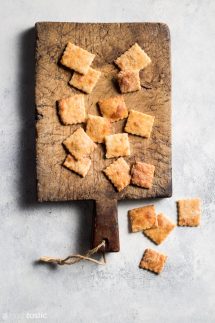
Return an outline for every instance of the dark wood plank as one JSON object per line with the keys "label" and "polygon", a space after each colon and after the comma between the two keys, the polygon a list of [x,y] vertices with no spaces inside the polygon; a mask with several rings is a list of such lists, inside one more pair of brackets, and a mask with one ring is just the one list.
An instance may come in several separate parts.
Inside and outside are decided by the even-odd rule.
{"label": "dark wood plank", "polygon": [[[36,125],[37,133],[36,141],[38,193],[38,201],[55,201],[85,199],[97,200],[106,198],[111,200],[148,198],[153,197],[164,197],[171,196],[172,189],[171,172],[171,84],[170,65],[170,43],[168,27],[164,24],[151,23],[99,24],[64,23],[43,23],[36,23],[37,44],[36,49],[36,101],[37,121]],[[63,140],[73,132],[78,126],[62,126],[58,119],[56,111],[56,100],[79,92],[67,85],[72,73],[58,64],[59,59],[68,40],[96,54],[93,66],[102,72],[102,76],[92,94],[86,96],[87,109],[89,113],[99,114],[98,108],[96,104],[100,98],[118,94],[114,79],[118,71],[113,63],[114,59],[124,52],[137,41],[143,47],[152,59],[152,64],[141,73],[142,90],[134,93],[126,94],[125,98],[128,108],[154,115],[155,119],[152,135],[150,139],[143,139],[137,136],[129,135],[132,152],[131,156],[125,159],[131,164],[138,159],[154,164],[156,168],[153,189],[147,190],[133,186],[129,186],[118,194],[113,186],[101,171],[113,161],[104,157],[104,147],[100,144],[92,157],[93,165],[89,173],[84,179],[66,169],[61,166],[66,154],[62,146]],[[114,124],[115,132],[122,132],[125,122],[124,120]]]}

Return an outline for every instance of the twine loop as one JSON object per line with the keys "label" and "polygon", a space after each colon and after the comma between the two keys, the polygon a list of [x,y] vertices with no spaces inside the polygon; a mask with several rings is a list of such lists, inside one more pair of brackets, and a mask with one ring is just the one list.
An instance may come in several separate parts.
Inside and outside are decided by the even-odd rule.
{"label": "twine loop", "polygon": [[39,261],[45,263],[49,263],[59,265],[70,265],[74,264],[83,260],[86,260],[100,265],[104,265],[106,263],[105,254],[106,253],[102,252],[103,259],[101,260],[97,260],[91,257],[92,255],[97,253],[98,252],[100,248],[105,247],[105,240],[103,240],[99,245],[94,248],[89,250],[85,255],[76,254],[74,255],[70,255],[67,257],[62,259],[60,258],[51,257],[47,256],[44,256],[39,259]]}

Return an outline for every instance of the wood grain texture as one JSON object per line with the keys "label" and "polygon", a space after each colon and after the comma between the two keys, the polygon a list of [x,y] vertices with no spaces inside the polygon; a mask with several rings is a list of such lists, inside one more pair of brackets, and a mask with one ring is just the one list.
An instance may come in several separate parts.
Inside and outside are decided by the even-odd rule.
{"label": "wood grain texture", "polygon": [[[36,106],[37,120],[36,125],[37,135],[36,142],[38,194],[38,201],[56,201],[84,199],[100,200],[105,198],[118,200],[125,199],[141,199],[155,197],[166,197],[171,196],[172,189],[171,170],[171,84],[170,61],[170,41],[168,28],[165,24],[153,23],[139,23],[107,24],[55,23],[43,22],[36,24],[37,43],[36,48]],[[59,60],[66,44],[69,40],[97,55],[92,66],[102,72],[102,76],[91,94],[85,96],[88,113],[99,115],[97,103],[99,99],[106,98],[119,93],[115,80],[118,69],[112,62],[137,41],[145,50],[152,60],[152,64],[141,72],[141,91],[125,94],[124,98],[129,109],[137,110],[155,116],[155,121],[150,139],[144,139],[137,136],[129,135],[132,155],[125,159],[130,164],[136,161],[143,161],[155,165],[155,177],[153,187],[149,190],[136,187],[131,185],[118,193],[102,171],[114,160],[106,159],[104,146],[99,144],[92,157],[92,166],[87,176],[84,179],[61,166],[66,154],[61,142],[81,125],[64,126],[60,123],[56,111],[56,101],[73,93],[81,93],[67,84],[71,77],[71,72],[58,64]],[[122,132],[125,124],[125,120],[114,123],[114,132]]]}

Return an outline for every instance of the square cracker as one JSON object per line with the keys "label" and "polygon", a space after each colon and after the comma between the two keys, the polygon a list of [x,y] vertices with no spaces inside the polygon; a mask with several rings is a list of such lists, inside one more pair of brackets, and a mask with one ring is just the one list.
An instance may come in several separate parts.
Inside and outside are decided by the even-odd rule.
{"label": "square cracker", "polygon": [[147,206],[146,206],[129,210],[128,214],[130,219],[131,229],[132,232],[136,232],[140,231],[154,227],[157,227],[157,218],[155,213],[155,209],[154,205],[149,205]]}
{"label": "square cracker", "polygon": [[69,154],[68,154],[63,164],[64,166],[70,170],[75,172],[83,177],[85,177],[87,174],[89,170],[91,165],[91,161],[90,158],[83,158],[79,160],[75,160],[74,157]]}
{"label": "square cracker", "polygon": [[85,108],[84,95],[78,94],[77,94],[67,98],[59,100],[58,103],[58,112],[61,122],[65,125],[70,125],[85,122],[86,120],[86,113]]}
{"label": "square cracker", "polygon": [[98,102],[100,110],[102,115],[107,118],[110,119],[111,122],[113,122],[121,120],[128,117],[128,110],[125,103],[123,96],[114,96],[116,97],[111,97],[107,99],[103,99]]}
{"label": "square cracker", "polygon": [[125,131],[132,134],[141,136],[147,138],[149,138],[151,133],[155,117],[150,115],[144,114],[144,113],[133,110],[130,110],[129,114],[125,128]]}
{"label": "square cracker", "polygon": [[173,223],[171,219],[170,219],[166,216],[163,214],[161,213],[157,215],[157,222],[158,226],[156,228],[152,228],[144,230],[144,234],[154,242],[154,243],[159,244],[164,241],[171,232],[175,227],[176,226],[175,223]]}
{"label": "square cracker", "polygon": [[138,186],[149,189],[153,186],[152,185],[154,177],[155,166],[153,165],[142,162],[137,162],[132,166],[131,173],[131,183]]}
{"label": "square cracker", "polygon": [[65,66],[77,72],[82,74],[86,74],[87,73],[90,66],[95,57],[95,55],[77,46],[70,42],[68,42],[63,54],[60,62]]}
{"label": "square cracker", "polygon": [[112,128],[112,126],[109,120],[105,118],[98,116],[92,115],[88,115],[87,123],[86,132],[91,139],[95,142],[99,143],[103,143],[106,136],[110,134],[111,134]]}
{"label": "square cracker", "polygon": [[186,200],[180,200],[177,202],[178,208],[178,225],[181,226],[197,226],[200,224],[201,214],[201,203],[200,199],[188,199]]}
{"label": "square cracker", "polygon": [[70,81],[69,82],[70,85],[88,94],[91,93],[97,82],[100,77],[101,73],[101,72],[94,69],[90,67],[87,73],[84,75],[74,72],[74,73]]}
{"label": "square cracker", "polygon": [[136,43],[134,45],[123,54],[115,60],[116,65],[122,70],[139,70],[143,69],[152,62],[150,58],[140,46]]}
{"label": "square cracker", "polygon": [[128,137],[128,134],[124,133],[119,133],[117,134],[109,135],[105,137],[106,151],[106,158],[111,158],[123,156],[129,156],[130,154],[130,145]]}
{"label": "square cracker", "polygon": [[163,270],[167,257],[165,254],[159,252],[152,249],[146,249],[144,253],[143,257],[139,265],[140,268],[148,270],[158,274]]}
{"label": "square cracker", "polygon": [[130,184],[130,168],[126,161],[121,157],[122,158],[119,158],[107,167],[104,171],[104,172],[109,179],[111,181],[118,191],[120,191]]}
{"label": "square cracker", "polygon": [[75,131],[74,131],[72,135],[65,139],[63,143],[64,145],[71,154],[78,160],[88,156],[93,152],[96,146],[96,145],[92,140],[86,133],[83,129],[84,128],[79,128]]}
{"label": "square cracker", "polygon": [[128,70],[126,71],[120,71],[117,76],[117,78],[121,93],[127,93],[137,91],[141,89],[139,73],[139,71],[134,71]]}

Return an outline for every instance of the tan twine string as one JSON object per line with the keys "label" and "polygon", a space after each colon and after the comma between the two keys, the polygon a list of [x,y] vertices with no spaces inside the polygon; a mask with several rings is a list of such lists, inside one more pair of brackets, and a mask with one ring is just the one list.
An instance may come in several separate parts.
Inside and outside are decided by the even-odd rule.
{"label": "tan twine string", "polygon": [[104,251],[103,253],[102,251],[103,259],[102,261],[91,258],[92,255],[98,252],[101,247],[105,247],[105,240],[103,240],[99,245],[94,248],[90,250],[84,255],[77,254],[73,255],[69,255],[69,256],[63,259],[59,258],[50,257],[48,256],[44,256],[39,259],[40,262],[48,263],[60,265],[70,265],[74,264],[83,260],[86,260],[100,265],[104,265],[106,262],[105,255]]}

